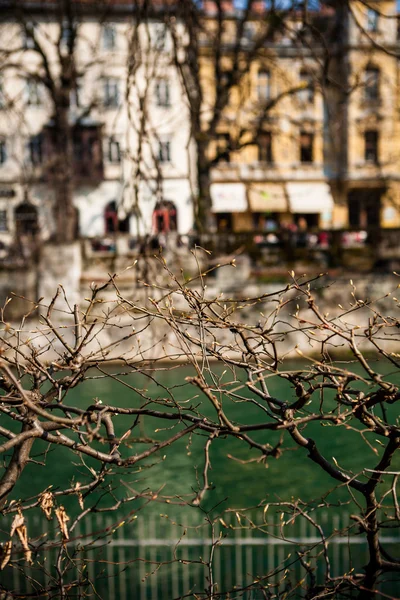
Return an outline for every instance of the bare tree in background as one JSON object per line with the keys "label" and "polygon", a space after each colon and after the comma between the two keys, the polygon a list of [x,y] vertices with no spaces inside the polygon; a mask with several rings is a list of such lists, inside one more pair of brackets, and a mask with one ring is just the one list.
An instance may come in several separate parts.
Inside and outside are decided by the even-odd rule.
{"label": "bare tree in background", "polygon": [[[157,11],[162,12],[161,21],[167,25],[173,41],[173,66],[179,74],[184,96],[190,110],[191,132],[197,151],[196,174],[198,199],[194,207],[198,229],[202,228],[211,214],[210,186],[212,169],[232,157],[234,161],[248,146],[256,146],[267,129],[279,131],[279,111],[287,99],[295,99],[305,92],[315,90],[322,96],[326,119],[319,127],[318,135],[332,138],[324,147],[325,159],[333,178],[345,179],[348,167],[349,100],[355,90],[366,85],[362,69],[350,67],[345,43],[350,15],[356,19],[356,26],[368,41],[367,53],[389,53],[393,58],[397,52],[369,34],[352,3],[322,3],[306,2],[302,4],[273,2],[265,9],[260,1],[250,0],[242,10],[233,12],[226,6],[234,4],[221,1],[200,3],[184,0],[176,5],[170,0],[148,0],[141,2],[124,1],[119,4],[133,14],[132,32],[128,54],[125,99],[130,125],[139,141],[134,149],[130,148],[127,155],[131,160],[129,196],[133,197],[134,211],[139,212],[139,180],[155,180],[155,194],[159,194],[162,176],[157,153],[145,158],[144,151],[150,139],[157,140],[158,130],[151,122],[152,112],[148,101],[161,68],[156,55],[146,56],[147,48],[137,33],[141,27],[150,35],[150,25]],[[51,104],[46,145],[47,164],[46,175],[55,190],[56,237],[63,241],[73,240],[77,233],[76,214],[73,204],[73,191],[78,175],[73,146],[81,144],[79,126],[86,118],[98,118],[99,98],[94,94],[84,106],[71,107],[71,99],[77,96],[80,78],[90,71],[100,73],[102,60],[97,53],[96,40],[81,39],[83,16],[90,9],[90,3],[55,0],[35,7],[46,7],[56,22],[55,37],[51,37],[44,26],[35,27],[35,11],[28,4],[10,1],[5,9],[14,15],[24,34],[25,44],[8,44],[1,51],[1,69],[3,73],[15,69],[22,75],[45,87]],[[270,70],[277,83],[270,92],[266,89],[258,95],[254,89],[257,69]],[[91,151],[96,167],[92,175],[100,181],[102,176],[101,136],[98,130]],[[306,78],[302,81],[288,75],[291,58],[304,64]],[[96,20],[100,26],[115,9],[113,2],[102,2]],[[139,69],[146,64],[145,87],[137,85]],[[382,12],[381,21],[389,24],[394,20]],[[312,120],[315,109],[307,108]],[[294,109],[292,121],[300,118]]]}
{"label": "bare tree in background", "polygon": [[[183,36],[175,35],[175,62],[183,82],[191,113],[193,138],[197,149],[197,177],[198,201],[195,207],[198,229],[204,228],[211,211],[210,187],[213,169],[225,162],[248,164],[257,159],[243,153],[248,146],[258,146],[265,132],[274,135],[280,148],[286,144],[286,126],[293,128],[293,142],[299,143],[298,128],[305,125],[322,140],[323,154],[320,159],[336,192],[335,200],[339,205],[347,199],[347,184],[358,177],[353,173],[354,165],[363,162],[380,165],[389,181],[394,180],[398,156],[396,151],[382,150],[377,158],[367,149],[378,138],[387,136],[395,121],[395,107],[390,98],[396,98],[397,82],[395,59],[398,53],[395,25],[396,16],[394,4],[379,5],[367,2],[259,2],[250,0],[241,4],[240,11],[235,3],[222,1],[195,3],[188,0],[180,3],[178,13],[186,28]],[[264,82],[264,91],[256,95],[257,71],[271,77],[272,86]],[[312,96],[314,90],[318,96],[318,107],[313,101],[300,105],[301,98]],[[393,88],[393,95],[382,92],[387,87]],[[288,169],[287,180],[297,176]],[[373,98],[374,83],[376,88],[383,88]],[[169,25],[174,33],[174,19]],[[233,176],[226,170],[228,180]],[[369,137],[364,130],[373,132]]]}
{"label": "bare tree in background", "polygon": [[[95,188],[105,181],[119,179],[124,192],[115,202],[125,210],[125,220],[134,213],[141,220],[139,197],[146,183],[151,197],[162,198],[163,173],[160,155],[163,121],[169,121],[174,110],[179,123],[174,125],[178,147],[173,178],[191,179],[179,156],[188,154],[189,136],[182,133],[185,116],[181,110],[184,105],[182,90],[176,90],[176,71],[171,62],[171,43],[166,50],[162,45],[166,37],[164,12],[174,11],[173,3],[168,0],[86,2],[75,0],[57,0],[41,3],[9,1],[2,22],[10,24],[1,49],[2,82],[11,89],[10,78],[17,76],[41,91],[41,108],[46,108],[46,122],[41,132],[34,136],[35,147],[29,148],[32,165],[19,157],[23,179],[27,190],[35,184],[45,182],[53,194],[56,242],[70,242],[76,238],[78,227],[73,196],[85,196],[90,188]],[[37,127],[29,102],[21,103],[21,98],[13,97],[7,107],[14,121],[19,110],[21,123],[15,137],[32,124]],[[159,106],[155,108],[155,93],[160,81],[173,86],[173,95],[170,89],[161,90]],[[107,145],[112,129],[118,130],[112,152]],[[170,109],[161,119],[153,114],[163,106]],[[103,217],[100,199],[98,219]],[[105,35],[109,30],[114,36],[114,41]],[[173,160],[168,156],[164,162],[172,164]]]}
{"label": "bare tree in background", "polygon": [[[175,44],[175,63],[182,79],[192,118],[192,135],[196,143],[198,200],[195,210],[197,217],[197,227],[203,229],[211,211],[210,188],[212,168],[246,147],[257,144],[265,128],[273,122],[282,100],[308,90],[322,89],[330,72],[329,63],[332,57],[329,46],[332,23],[331,16],[320,10],[312,3],[305,3],[300,10],[296,3],[271,2],[267,9],[261,1],[249,0],[241,11],[234,9],[235,3],[218,0],[214,2],[196,3],[184,0],[180,3],[177,13],[185,26],[184,35],[177,35],[174,17],[170,24]],[[284,37],[294,59],[306,62],[311,60],[313,64],[307,81],[294,81],[280,62],[286,55],[280,46]],[[257,95],[254,89],[257,69],[269,71],[279,83],[273,91],[263,90]],[[225,143],[220,143],[222,134]]]}
{"label": "bare tree in background", "polygon": [[[102,63],[99,53],[100,36],[91,40],[84,37],[81,32],[86,7],[85,3],[68,0],[43,1],[38,3],[11,1],[3,3],[4,18],[9,19],[10,29],[3,37],[0,49],[0,67],[4,82],[10,73],[15,73],[37,89],[48,110],[48,120],[42,132],[37,135],[37,147],[34,151],[32,177],[25,182],[28,186],[38,181],[46,181],[53,194],[53,207],[55,227],[54,240],[59,243],[68,243],[76,239],[78,230],[77,214],[73,201],[77,179],[98,180],[103,174],[100,130],[85,136],[81,129],[82,123],[91,118],[99,105],[99,99],[95,94],[83,105],[80,90],[82,78],[92,71],[100,68]],[[105,1],[98,4],[97,23],[101,26],[109,14],[111,3]],[[16,115],[21,109],[18,98],[10,98],[10,110]],[[77,157],[77,148],[85,149],[86,155]],[[47,18],[43,21],[43,10]],[[42,169],[38,177],[38,168]]]}
{"label": "bare tree in background", "polygon": [[[4,468],[0,483],[3,546],[0,565],[5,575],[20,572],[37,596],[64,598],[95,594],[97,582],[91,575],[95,566],[115,561],[121,571],[134,564],[147,568],[142,584],[170,566],[204,569],[202,589],[187,587],[175,597],[218,598],[255,592],[266,598],[314,598],[343,597],[378,598],[383,580],[399,581],[400,563],[385,542],[388,532],[392,540],[400,525],[397,494],[400,435],[395,408],[399,400],[399,310],[397,297],[390,293],[376,301],[361,299],[353,285],[334,316],[325,314],[318,301],[323,281],[295,277],[281,291],[252,298],[213,298],[207,292],[205,272],[189,281],[174,276],[165,266],[165,285],[145,285],[130,298],[121,292],[117,275],[92,291],[84,306],[71,308],[60,289],[49,306],[39,305],[40,323],[30,322],[28,314],[16,328],[6,321],[7,306],[2,313],[1,446]],[[255,497],[251,508],[231,506],[207,508],[208,494],[221,483],[212,476],[213,452],[233,439],[245,453],[225,460],[236,460],[235,480],[240,490],[243,463],[293,461],[295,447],[305,471],[328,482],[323,496],[312,500],[291,496],[291,471],[280,474],[287,479],[288,498]],[[268,566],[243,575],[233,592],[215,570],[214,563],[230,531],[280,540],[293,548],[278,567]],[[178,533],[170,559],[146,555],[146,539],[127,560],[95,555],[136,519],[141,520],[154,502],[162,514],[176,507]],[[167,480],[170,449],[177,445],[184,454],[197,474],[195,489]],[[348,550],[353,567],[340,572],[332,551],[343,536],[358,539],[357,549],[365,547],[368,559],[364,565]],[[208,546],[197,560],[180,554],[182,538],[203,530]],[[320,518],[321,510],[336,511],[335,488],[351,515],[341,528],[331,528]],[[336,440],[339,435],[348,449],[346,466],[321,450],[322,438]],[[40,509],[59,531],[51,537],[44,529],[33,535],[32,515]],[[46,488],[34,492],[26,469],[32,464],[46,472]],[[1,577],[3,597],[18,598],[24,594],[13,577]],[[313,530],[312,541],[298,545],[292,534],[300,521]],[[129,402],[121,404],[118,392],[107,398],[106,389],[110,381],[125,389]],[[108,515],[106,524],[85,532],[85,521],[104,513]],[[204,516],[195,529],[185,525],[185,508]],[[161,376],[173,366],[176,383],[165,387]],[[274,395],[270,389],[276,379],[285,382],[287,392]],[[157,489],[152,488],[151,472],[160,468]],[[54,566],[44,558],[51,549],[58,553]],[[296,365],[287,360],[298,352],[305,362]],[[85,392],[100,379],[103,391]],[[57,464],[69,469],[64,478]],[[160,386],[149,393],[151,381]],[[380,356],[379,366],[370,356]],[[139,298],[152,300],[144,305]],[[339,351],[345,360],[337,360]]]}
{"label": "bare tree in background", "polygon": [[[176,8],[171,1],[152,2],[148,1],[136,6],[135,19],[129,34],[129,56],[126,77],[127,141],[127,157],[129,161],[129,188],[131,192],[127,197],[126,208],[136,214],[139,228],[138,237],[143,229],[147,235],[151,233],[142,213],[146,200],[146,194],[158,202],[163,202],[165,194],[163,184],[166,179],[186,179],[190,184],[192,177],[191,171],[192,155],[190,145],[189,118],[184,94],[174,65],[171,60],[172,47],[167,25],[168,17],[176,13]],[[175,134],[174,150],[168,137],[167,148],[164,142],[166,135]],[[185,25],[179,22],[181,29]]]}

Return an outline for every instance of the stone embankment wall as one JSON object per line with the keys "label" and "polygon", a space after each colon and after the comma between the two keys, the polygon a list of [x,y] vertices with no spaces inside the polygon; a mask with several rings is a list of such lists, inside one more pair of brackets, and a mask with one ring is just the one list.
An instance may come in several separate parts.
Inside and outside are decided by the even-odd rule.
{"label": "stone embankment wall", "polygon": [[21,266],[4,267],[0,271],[0,306],[3,308],[6,304],[5,313],[6,318],[10,320],[19,319],[25,314],[29,313],[38,297],[37,290],[37,273],[35,268]]}
{"label": "stone embankment wall", "polygon": [[[41,262],[41,275],[37,278],[34,270],[14,270],[0,272],[0,292],[3,302],[13,292],[37,302],[38,297],[45,296],[39,309],[27,320],[18,339],[36,339],[34,343],[44,348],[49,341],[40,332],[49,333],[49,327],[40,318],[60,282],[63,285],[71,307],[76,303],[83,311],[88,307],[92,287],[100,286],[118,271],[114,285],[108,286],[99,295],[88,324],[94,324],[88,351],[92,360],[103,355],[99,348],[107,348],[107,358],[116,359],[122,356],[127,359],[146,360],[165,358],[181,359],[190,346],[182,345],[172,327],[157,316],[149,317],[145,312],[154,310],[152,299],[161,297],[191,276],[195,278],[190,287],[200,296],[209,299],[219,298],[219,310],[224,310],[224,304],[236,309],[231,319],[253,326],[271,327],[273,339],[280,355],[296,356],[300,353],[307,355],[316,354],[321,347],[319,334],[311,339],[306,330],[315,319],[301,294],[295,292],[285,293],[285,303],[276,316],[275,311],[287,283],[294,280],[291,274],[279,281],[261,283],[252,276],[249,260],[244,256],[236,258],[235,265],[225,264],[203,279],[195,275],[207,268],[208,256],[204,253],[166,257],[167,263],[175,265],[172,273],[166,269],[162,258],[141,259],[137,262],[79,261],[73,248],[63,251],[53,248],[45,263]],[[396,294],[399,278],[394,274],[375,273],[370,275],[322,276],[311,283],[312,294],[321,311],[331,317],[345,314],[339,322],[365,329],[377,311],[391,319],[400,319],[399,305]],[[5,309],[4,318],[12,325],[5,327],[11,344],[14,332],[20,328],[20,317],[32,308],[33,304],[14,296]],[[55,326],[60,326],[68,343],[73,344],[74,325],[62,293],[56,303],[52,318]],[[228,353],[233,353],[234,337],[231,330],[218,329],[218,344]],[[43,357],[50,362],[66,352],[55,337]],[[174,299],[174,308],[178,311],[190,311],[190,307],[179,290]],[[398,351],[397,344],[388,337],[384,343],[386,350]],[[344,351],[346,345],[338,338],[333,340],[337,354]],[[191,335],[198,336],[198,329],[194,326],[188,329]],[[304,332],[295,317],[295,313],[304,322]],[[363,343],[363,349],[374,350],[367,343]],[[247,302],[262,296],[262,302]],[[121,298],[127,299],[131,304],[121,304]],[[299,276],[301,282],[308,278]]]}

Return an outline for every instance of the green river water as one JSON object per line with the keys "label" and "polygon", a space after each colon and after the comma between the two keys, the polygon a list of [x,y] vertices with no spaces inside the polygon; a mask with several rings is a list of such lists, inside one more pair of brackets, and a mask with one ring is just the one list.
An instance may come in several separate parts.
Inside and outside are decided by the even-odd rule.
{"label": "green river water", "polygon": [[[278,460],[270,458],[267,464],[259,463],[242,464],[228,457],[234,457],[242,461],[257,457],[257,451],[249,449],[246,444],[233,438],[216,439],[211,448],[212,480],[215,487],[205,498],[207,508],[226,498],[230,505],[241,507],[253,506],[264,500],[301,498],[307,500],[319,498],[333,486],[332,479],[307,458],[307,451],[295,448],[289,437],[285,445],[289,448]],[[203,436],[193,436],[188,447],[186,437],[162,452],[166,459],[139,477],[143,486],[154,490],[163,485],[165,494],[191,494],[192,489],[197,488],[194,465],[202,469],[204,440]],[[333,457],[342,468],[358,473],[364,468],[374,468],[377,462],[376,453],[365,442],[359,432],[317,423],[308,426],[307,435],[315,439],[321,452],[329,461]],[[109,371],[128,383],[145,390],[154,399],[168,397],[167,388],[183,408],[202,402],[201,413],[214,417],[213,410],[205,400],[201,400],[193,386],[185,382],[185,378],[194,373],[190,369],[179,366],[165,369],[153,375],[162,386],[141,375],[119,376],[123,369],[116,367]],[[55,488],[71,480],[76,473],[76,460],[68,449],[60,447],[47,456],[47,468],[33,464],[28,466],[20,485],[15,490],[15,498],[25,496],[29,480],[29,491],[33,494],[42,490],[51,482]],[[140,406],[140,398],[136,393],[114,380],[99,373],[92,373],[92,378],[70,392],[67,402],[87,408],[96,397],[104,403],[123,407]],[[238,402],[226,409],[230,418],[240,423],[255,423],[265,421],[265,413],[255,406],[246,402]],[[160,430],[166,427],[165,423],[146,417],[139,433],[161,440],[174,434],[174,429]],[[289,384],[283,380],[274,377],[268,380],[270,395],[290,401],[295,399],[294,393]],[[271,432],[258,432],[254,434],[256,441],[274,443],[278,440],[278,434]],[[115,419],[116,433],[121,433],[133,422],[133,418],[124,416]],[[297,370],[303,367],[298,363],[288,363],[285,370]],[[397,406],[393,406],[389,413],[393,421],[397,416]],[[232,380],[232,373],[226,373],[221,382]],[[347,492],[338,490],[337,495],[347,498]],[[372,443],[375,439],[367,434],[366,439]],[[140,451],[145,448],[136,446],[132,451]],[[160,410],[160,405],[154,404],[152,408]]]}
{"label": "green river water", "polygon": [[[122,564],[127,566],[99,567],[99,554],[89,562],[88,573],[97,578],[97,593],[104,598],[139,599],[178,598],[188,589],[204,591],[204,568],[198,565],[182,568],[182,562],[208,555],[207,542],[211,532],[206,528],[199,530],[190,528],[204,523],[204,512],[192,506],[183,506],[182,498],[189,503],[199,486],[203,464],[205,437],[193,434],[189,444],[186,438],[162,451],[163,457],[151,458],[152,468],[141,469],[124,481],[117,475],[113,480],[114,498],[123,498],[129,488],[142,491],[162,489],[162,494],[172,496],[170,505],[154,502],[136,514],[137,519],[116,533],[119,544],[98,549],[103,561]],[[335,486],[331,478],[309,459],[305,450],[296,448],[290,438],[285,443],[286,450],[279,459],[270,458],[266,464],[258,461],[242,462],[260,456],[241,441],[228,437],[213,441],[210,453],[212,490],[207,492],[201,507],[206,511],[213,509],[213,515],[221,515],[225,526],[219,525],[228,542],[216,552],[215,574],[220,590],[248,583],[285,559],[294,577],[301,576],[298,565],[291,566],[288,547],[281,545],[269,546],[267,536],[239,529],[244,517],[223,513],[228,506],[240,509],[253,507],[249,514],[262,521],[265,517],[263,509],[255,510],[260,503],[282,501],[319,501],[324,496],[336,505],[330,510],[321,509],[321,518],[328,531],[350,524],[349,517],[353,506],[346,487],[339,487],[330,495],[326,496]],[[374,468],[379,460],[372,447],[379,447],[371,436],[366,436],[369,446],[357,430],[315,424],[308,426],[307,435],[315,439],[322,454],[355,474],[366,468]],[[15,499],[34,495],[51,484],[54,490],[78,479],[83,485],[88,479],[88,473],[69,450],[59,446],[46,456],[46,468],[38,464],[29,464],[13,495]],[[131,374],[120,379],[142,389],[155,400],[167,397],[170,392],[183,408],[201,402],[203,414],[213,416],[212,409],[184,379],[193,372],[187,367],[167,366],[155,375],[158,383],[142,375]],[[70,392],[67,401],[85,408],[97,398],[106,404],[122,406],[139,406],[141,401],[139,395],[111,378],[92,371],[92,378]],[[365,547],[356,541],[352,551],[348,544],[332,545],[333,571],[342,572],[351,567],[361,568],[366,558]],[[246,402],[237,402],[227,409],[228,417],[242,423],[262,422],[265,418],[260,409]],[[159,569],[154,575],[147,577],[156,561],[170,561],[174,553],[172,546],[183,532],[188,527],[186,534],[194,543],[179,548],[176,555],[181,557],[181,564]],[[160,430],[165,424],[146,417],[140,425],[140,434],[163,440],[176,430]],[[116,513],[96,516],[76,530],[83,535],[118,522]],[[273,378],[268,381],[271,395],[290,401],[294,398],[293,391],[284,380]],[[315,536],[315,530],[304,522],[292,535],[298,538]],[[276,443],[278,435],[270,432],[259,432],[253,436],[260,442]],[[269,532],[277,533],[278,513],[272,508],[268,511]],[[117,435],[125,431],[134,420],[129,417],[120,417],[116,422]],[[76,496],[71,496],[65,505],[72,518],[79,510]],[[41,517],[35,513],[30,524],[31,532],[39,531],[43,524]],[[384,590],[394,598],[398,590],[397,583],[385,584]],[[43,462],[44,443],[38,442],[35,448],[37,460]],[[222,383],[232,381],[232,374],[216,369]],[[118,511],[120,518],[132,519],[132,507]],[[25,584],[14,572],[14,590]],[[289,362],[284,368],[298,370],[305,365]],[[398,417],[396,407],[391,407],[390,419],[394,421]],[[110,374],[119,374],[124,369],[110,366]],[[99,506],[110,504],[110,496],[99,500]],[[86,507],[99,499],[94,495],[87,499]],[[254,591],[243,598],[263,598]],[[400,459],[392,464],[392,470],[400,469]],[[143,446],[133,446],[130,452],[143,451]],[[389,374],[392,380],[399,379],[398,374]],[[149,565],[137,560],[144,556]],[[137,509],[143,502],[132,505]]]}

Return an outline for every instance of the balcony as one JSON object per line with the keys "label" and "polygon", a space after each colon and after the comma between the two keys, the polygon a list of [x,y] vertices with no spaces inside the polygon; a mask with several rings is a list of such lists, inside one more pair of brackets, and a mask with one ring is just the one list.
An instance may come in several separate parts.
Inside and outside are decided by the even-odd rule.
{"label": "balcony", "polygon": [[212,170],[211,176],[212,182],[231,181],[245,181],[252,182],[270,180],[270,181],[289,180],[312,180],[325,179],[324,167],[322,163],[305,163],[297,162],[289,164],[275,163],[254,162],[252,163],[221,163]]}
{"label": "balcony", "polygon": [[[73,176],[76,181],[87,183],[98,183],[104,179],[104,169],[102,143],[101,126],[96,123],[85,125],[82,124],[72,127],[73,158]],[[43,174],[45,179],[52,176],[54,171],[60,167],[54,164],[52,157],[56,156],[56,151],[58,144],[54,128],[51,125],[46,127],[43,134],[44,142],[44,148],[43,165],[49,164],[47,171]]]}
{"label": "balcony", "polygon": [[382,164],[373,162],[365,161],[360,161],[349,165],[348,169],[347,174],[348,179],[355,180],[360,180],[383,179],[386,175],[386,170]]}
{"label": "balcony", "polygon": [[89,127],[79,126],[74,128],[73,133],[74,157],[74,173],[76,178],[81,180],[100,181],[104,179],[103,155],[102,150],[101,128],[98,126]]}
{"label": "balcony", "polygon": [[212,169],[211,178],[213,182],[224,181],[234,181],[238,180],[243,181],[253,181],[269,179],[280,178],[279,170],[274,163],[255,162],[251,163],[226,163],[222,162]]}

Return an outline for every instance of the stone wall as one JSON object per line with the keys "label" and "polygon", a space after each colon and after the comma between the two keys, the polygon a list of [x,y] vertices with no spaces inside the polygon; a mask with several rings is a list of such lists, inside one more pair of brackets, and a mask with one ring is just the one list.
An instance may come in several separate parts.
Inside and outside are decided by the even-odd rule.
{"label": "stone wall", "polygon": [[38,297],[37,292],[37,279],[36,268],[31,266],[25,267],[7,267],[0,269],[0,306],[3,307],[7,303],[4,313],[5,320],[14,321],[20,318],[31,311]]}
{"label": "stone wall", "polygon": [[[119,268],[115,281],[122,296],[132,302],[132,306],[152,308],[151,299],[162,296],[176,285],[163,268],[162,259],[153,257],[149,260],[136,262],[131,260],[112,262],[108,259],[84,260],[82,264],[74,245],[68,247],[47,246],[41,262],[38,277],[34,268],[28,269],[17,268],[0,271],[0,294],[2,303],[15,292],[6,309],[5,318],[18,328],[18,320],[34,306],[18,296],[24,296],[36,301],[39,295],[45,297],[43,304],[51,299],[60,283],[67,292],[70,305],[79,304],[83,312],[87,308],[92,286],[100,286]],[[315,299],[322,312],[334,316],[345,313],[344,319],[350,326],[367,327],[375,309],[392,318],[400,315],[396,292],[399,280],[395,274],[375,273],[368,275],[338,275],[334,277],[325,275],[313,281],[311,285]],[[140,345],[145,359],[160,358],[162,354],[176,357],[176,340],[172,331],[159,319],[150,320],[137,309],[122,310],[116,303],[115,289],[111,286],[99,295],[99,302],[92,311],[91,319],[99,318],[99,326],[94,328],[93,349],[111,345],[126,335],[126,340],[113,349],[110,357],[117,358],[119,352],[134,357]],[[289,273],[280,280],[261,283],[252,277],[250,262],[246,256],[238,256],[234,262],[217,269],[214,274],[203,278],[204,288],[200,288],[199,281],[192,284],[198,294],[210,299],[219,297],[221,306],[227,301],[230,306],[237,306],[235,319],[255,326],[275,310],[281,292],[292,279]],[[295,332],[293,315],[298,311],[305,323],[314,319],[304,298],[292,291],[288,302],[281,310],[280,317],[274,325],[274,333],[278,338],[279,351],[294,356],[299,351],[305,354],[317,353],[320,348],[318,337],[313,341],[302,332]],[[175,266],[174,273],[178,281],[183,282],[197,271],[197,261],[205,271],[204,256],[182,255],[168,257]],[[57,301],[57,324],[71,325],[71,319],[66,317],[67,306],[62,296]],[[28,337],[42,327],[35,312],[26,324],[24,336]],[[190,311],[182,295],[176,295],[175,310]],[[112,310],[112,321],[116,327],[101,327],[104,315]],[[231,332],[218,330],[219,339],[229,347]],[[267,296],[260,302],[246,303],[246,299]],[[336,351],[341,352],[345,345],[338,338]],[[354,311],[357,301],[365,302],[365,307]],[[73,336],[73,328],[67,327],[64,335]],[[370,300],[375,300],[372,308],[367,305]],[[282,334],[292,327],[292,332]],[[137,332],[132,336],[133,326]],[[54,358],[50,352],[49,361]],[[40,288],[36,292],[37,281]]]}
{"label": "stone wall", "polygon": [[80,302],[80,287],[82,272],[82,268],[81,247],[79,241],[71,244],[46,244],[42,246],[37,276],[38,282],[38,292],[44,303],[49,303],[55,293],[59,285],[63,286],[68,297],[68,300],[71,306]]}

